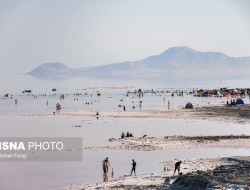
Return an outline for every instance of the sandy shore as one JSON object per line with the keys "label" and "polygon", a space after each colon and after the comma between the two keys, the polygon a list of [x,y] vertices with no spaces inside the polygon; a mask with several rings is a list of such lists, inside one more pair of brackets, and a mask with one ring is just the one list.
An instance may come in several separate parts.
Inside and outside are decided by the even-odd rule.
{"label": "sandy shore", "polygon": [[145,137],[137,138],[133,137],[121,139],[113,139],[115,138],[109,139],[112,145],[107,146],[89,147],[85,147],[86,150],[93,150],[114,149],[136,150],[138,151],[148,151],[168,149],[186,149],[209,148],[229,148],[233,149],[242,148],[250,149],[250,136],[243,135],[239,136],[233,135],[228,136],[175,136],[153,137]]}
{"label": "sandy shore", "polygon": [[135,176],[129,176],[127,175],[112,179],[110,182],[104,182],[93,184],[79,184],[70,186],[67,190],[76,190],[99,189],[118,189],[122,190],[135,189],[167,189],[171,190],[200,189],[243,189],[241,190],[247,189],[250,184],[250,175],[249,171],[250,167],[250,157],[234,157],[230,158],[218,158],[196,159],[182,159],[181,170],[183,174],[179,176],[173,175],[174,167],[175,160],[162,162],[161,164],[165,166],[168,170],[164,172],[154,173]]}
{"label": "sandy shore", "polygon": [[[117,112],[113,111],[107,111],[99,112],[100,115],[97,117],[125,118],[156,118],[179,119],[195,119],[204,120],[206,119],[226,122],[241,123],[250,123],[250,105],[233,106],[229,107],[222,105],[199,107],[192,109],[176,109],[163,111],[161,110],[149,110],[121,111]],[[79,111],[77,112],[62,112],[56,113],[56,115],[79,116],[85,116],[96,117],[96,112],[91,112]],[[41,115],[51,115],[51,112],[46,114],[38,114]]]}

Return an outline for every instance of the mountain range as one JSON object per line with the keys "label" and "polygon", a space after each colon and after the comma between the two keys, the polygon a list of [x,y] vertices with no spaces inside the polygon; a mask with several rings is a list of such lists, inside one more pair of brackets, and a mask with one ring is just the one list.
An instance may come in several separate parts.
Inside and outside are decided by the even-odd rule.
{"label": "mountain range", "polygon": [[185,46],[180,47],[174,47],[170,48],[158,55],[151,56],[141,60],[129,62],[116,63],[100,66],[93,67],[71,68],[68,67],[62,63],[45,63],[27,73],[32,76],[42,78],[55,77],[78,76],[122,76],[156,76],[179,75],[206,75],[237,74],[235,73],[244,75],[250,73],[247,69],[250,69],[250,57],[231,57],[224,54],[220,52],[203,52],[197,51]]}

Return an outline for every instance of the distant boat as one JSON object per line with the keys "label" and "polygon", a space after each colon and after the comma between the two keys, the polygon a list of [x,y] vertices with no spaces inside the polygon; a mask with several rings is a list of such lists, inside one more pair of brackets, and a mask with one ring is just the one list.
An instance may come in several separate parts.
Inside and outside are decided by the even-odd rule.
{"label": "distant boat", "polygon": [[7,93],[6,95],[5,93],[5,97],[10,97],[11,95]]}
{"label": "distant boat", "polygon": [[29,90],[26,90],[22,91],[22,93],[31,93],[33,91]]}

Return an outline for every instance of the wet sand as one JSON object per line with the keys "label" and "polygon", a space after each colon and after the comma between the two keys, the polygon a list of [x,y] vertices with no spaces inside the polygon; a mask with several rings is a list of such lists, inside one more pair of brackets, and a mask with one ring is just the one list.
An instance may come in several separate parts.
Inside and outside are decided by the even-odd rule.
{"label": "wet sand", "polygon": [[250,157],[233,157],[229,158],[218,158],[196,159],[182,159],[181,170],[182,175],[177,176],[177,174],[173,175],[174,171],[174,164],[176,160],[162,162],[162,165],[166,167],[167,171],[164,172],[147,174],[135,176],[122,176],[118,178],[113,179],[109,182],[100,183],[92,184],[79,184],[71,186],[66,190],[76,190],[99,189],[118,189],[122,190],[135,189],[166,189],[177,190],[200,189],[247,189],[250,184],[250,173],[248,172],[250,168]]}
{"label": "wet sand", "polygon": [[[197,107],[193,109],[172,109],[164,111],[160,110],[151,110],[119,111],[115,112],[107,111],[99,112],[98,118],[99,117],[124,118],[155,118],[178,119],[191,119],[206,120],[210,120],[226,122],[241,123],[241,124],[246,123],[250,123],[250,105],[231,106],[219,105],[214,106],[209,106]],[[78,112],[59,112],[55,114],[57,115],[80,116],[91,116],[96,117],[96,112],[76,111]],[[51,113],[46,113],[42,114],[37,114],[42,116],[47,115],[51,115]]]}
{"label": "wet sand", "polygon": [[229,136],[175,136],[153,137],[144,137],[138,138],[132,137],[121,139],[117,139],[113,138],[108,140],[112,143],[108,146],[86,147],[85,146],[85,150],[98,150],[113,149],[113,150],[117,149],[143,151],[148,151],[168,149],[187,149],[210,148],[220,148],[224,149],[228,148],[235,149],[239,148],[243,148],[250,149],[250,136],[242,135],[238,136],[234,135]]}

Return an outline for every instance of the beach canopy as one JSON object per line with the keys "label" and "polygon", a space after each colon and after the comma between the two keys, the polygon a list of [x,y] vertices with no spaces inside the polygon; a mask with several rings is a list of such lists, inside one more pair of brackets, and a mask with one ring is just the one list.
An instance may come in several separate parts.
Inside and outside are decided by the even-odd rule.
{"label": "beach canopy", "polygon": [[236,101],[236,105],[239,105],[244,104],[243,100],[240,98],[239,97]]}
{"label": "beach canopy", "polygon": [[185,109],[193,109],[193,107],[192,103],[188,102],[185,107]]}

